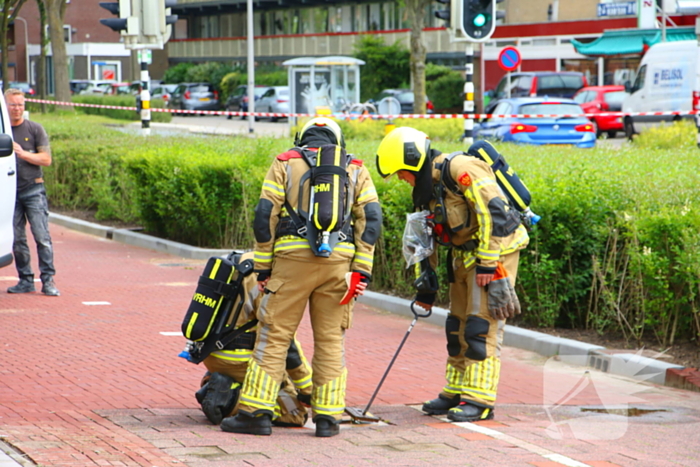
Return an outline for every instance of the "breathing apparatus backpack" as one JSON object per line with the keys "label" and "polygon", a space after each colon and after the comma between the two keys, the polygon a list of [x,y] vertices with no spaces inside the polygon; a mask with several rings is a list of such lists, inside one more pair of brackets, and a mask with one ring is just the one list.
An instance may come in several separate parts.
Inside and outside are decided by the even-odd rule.
{"label": "breathing apparatus backpack", "polygon": [[[526,227],[534,226],[542,218],[530,210],[531,196],[530,192],[514,170],[507,163],[503,155],[496,150],[490,142],[481,140],[471,145],[466,154],[471,156],[476,157],[490,165],[496,177],[497,183],[509,201],[510,205],[520,212],[523,222]],[[463,152],[453,153],[456,154],[464,154]],[[453,154],[450,154],[449,159]]]}
{"label": "breathing apparatus backpack", "polygon": [[249,259],[240,262],[240,254],[233,252],[227,258],[211,257],[207,262],[181,326],[184,337],[189,340],[188,349],[180,355],[193,363],[198,364],[216,349],[221,350],[258,323],[255,318],[242,326],[235,328],[246,297],[243,282],[253,271],[254,261]]}
{"label": "breathing apparatus backpack", "polygon": [[[337,243],[349,240],[352,234],[351,217],[351,205],[353,198],[351,191],[347,168],[353,159],[340,145],[323,145],[315,152],[305,148],[294,148],[311,168],[300,178],[299,185],[298,207],[294,209],[286,199],[285,207],[292,221],[295,234],[307,239],[315,256],[329,257]],[[309,189],[307,196],[304,187],[307,183]]]}

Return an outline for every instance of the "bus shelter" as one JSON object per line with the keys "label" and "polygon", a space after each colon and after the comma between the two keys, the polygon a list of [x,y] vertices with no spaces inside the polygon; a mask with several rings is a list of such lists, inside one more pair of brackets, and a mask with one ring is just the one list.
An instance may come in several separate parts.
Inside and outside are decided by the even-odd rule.
{"label": "bus shelter", "polygon": [[288,81],[290,88],[290,109],[291,113],[314,114],[326,114],[339,113],[348,109],[351,105],[360,101],[360,66],[366,62],[352,57],[338,56],[329,56],[325,57],[302,57],[288,60],[282,63],[288,67]]}

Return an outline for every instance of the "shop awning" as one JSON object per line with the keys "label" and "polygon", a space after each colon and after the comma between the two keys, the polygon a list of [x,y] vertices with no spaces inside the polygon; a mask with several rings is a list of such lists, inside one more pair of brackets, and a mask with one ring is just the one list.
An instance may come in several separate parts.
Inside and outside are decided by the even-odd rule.
{"label": "shop awning", "polygon": [[[583,55],[596,56],[639,55],[643,53],[646,49],[662,40],[662,32],[658,29],[626,29],[624,30],[615,30],[605,31],[601,37],[589,43],[585,43],[572,39],[571,41],[577,52]],[[666,31],[666,42],[685,40],[696,40],[695,29],[689,26],[684,28],[668,28]]]}

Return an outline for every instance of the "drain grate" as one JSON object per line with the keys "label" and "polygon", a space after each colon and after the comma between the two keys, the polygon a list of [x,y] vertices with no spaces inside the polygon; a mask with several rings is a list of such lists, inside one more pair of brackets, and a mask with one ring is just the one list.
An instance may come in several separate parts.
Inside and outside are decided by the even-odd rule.
{"label": "drain grate", "polygon": [[643,416],[647,414],[658,412],[667,412],[667,409],[646,409],[633,407],[615,408],[601,407],[603,408],[581,408],[581,412],[591,412],[625,416],[628,417],[638,417]]}

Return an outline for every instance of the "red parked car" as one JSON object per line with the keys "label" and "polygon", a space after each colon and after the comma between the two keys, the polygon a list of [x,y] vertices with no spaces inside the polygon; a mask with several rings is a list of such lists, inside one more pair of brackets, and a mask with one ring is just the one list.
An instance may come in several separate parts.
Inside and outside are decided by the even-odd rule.
{"label": "red parked car", "polygon": [[[585,87],[579,90],[573,99],[580,104],[586,114],[597,114],[605,112],[617,112],[621,111],[622,103],[627,94],[623,85],[606,85],[604,86],[595,86]],[[619,116],[594,116],[589,119],[596,124],[598,138],[604,131],[609,138],[615,138],[617,131],[624,131],[623,118]]]}

